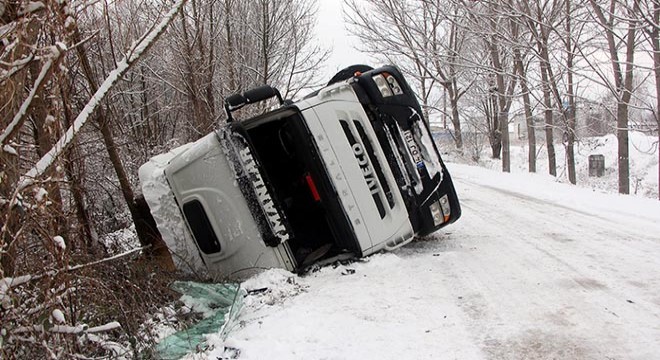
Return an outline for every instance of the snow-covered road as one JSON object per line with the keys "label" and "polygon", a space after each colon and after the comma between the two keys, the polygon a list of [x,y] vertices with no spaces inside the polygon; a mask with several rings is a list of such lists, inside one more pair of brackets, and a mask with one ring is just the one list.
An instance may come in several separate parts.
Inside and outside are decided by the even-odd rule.
{"label": "snow-covered road", "polygon": [[[246,283],[247,288],[270,287],[267,293],[248,297],[240,325],[223,345],[240,349],[241,359],[660,359],[660,205],[658,201],[598,193],[557,183],[544,176],[502,174],[478,168],[453,164],[450,167],[463,209],[463,218],[429,238],[414,242],[393,253],[376,255],[364,261],[334,268],[327,267],[303,277],[297,277],[283,271],[272,270]],[[204,355],[210,358],[221,356],[223,343],[217,339],[215,350]]]}

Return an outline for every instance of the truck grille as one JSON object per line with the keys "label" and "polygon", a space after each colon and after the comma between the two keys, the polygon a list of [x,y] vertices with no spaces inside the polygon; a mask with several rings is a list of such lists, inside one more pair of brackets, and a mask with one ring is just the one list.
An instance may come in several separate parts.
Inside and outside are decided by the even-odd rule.
{"label": "truck grille", "polygon": [[372,198],[378,210],[381,219],[384,219],[395,205],[394,198],[390,187],[385,177],[381,163],[378,161],[373,144],[357,114],[351,114],[352,116],[342,111],[338,112],[339,121],[361,169],[366,183],[372,195]]}

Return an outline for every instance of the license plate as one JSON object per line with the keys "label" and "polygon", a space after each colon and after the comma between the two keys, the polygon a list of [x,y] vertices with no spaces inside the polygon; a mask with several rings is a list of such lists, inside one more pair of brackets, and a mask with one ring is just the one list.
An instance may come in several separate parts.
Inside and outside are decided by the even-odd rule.
{"label": "license plate", "polygon": [[410,130],[404,130],[404,137],[413,160],[418,168],[424,167],[423,160],[421,154],[420,148],[415,141],[414,137]]}

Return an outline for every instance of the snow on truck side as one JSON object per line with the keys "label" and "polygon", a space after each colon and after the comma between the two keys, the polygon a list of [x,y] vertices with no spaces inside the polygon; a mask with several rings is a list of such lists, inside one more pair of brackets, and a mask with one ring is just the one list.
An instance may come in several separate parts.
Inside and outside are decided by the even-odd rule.
{"label": "snow on truck side", "polygon": [[[367,256],[378,251],[394,249],[410,241],[417,235],[425,235],[459,219],[461,211],[451,178],[432,140],[414,94],[399,71],[392,65],[373,70],[360,65],[360,72],[351,71],[333,79],[333,83],[297,102],[284,101],[276,89],[264,86],[225,99],[228,121],[216,131],[193,143],[153,158],[139,169],[143,192],[165,241],[181,269],[206,270],[219,277],[243,277],[265,268],[279,267],[292,271],[300,270],[316,262],[351,257]],[[276,96],[280,102],[279,108],[249,119],[234,120],[233,114],[237,109]]]}

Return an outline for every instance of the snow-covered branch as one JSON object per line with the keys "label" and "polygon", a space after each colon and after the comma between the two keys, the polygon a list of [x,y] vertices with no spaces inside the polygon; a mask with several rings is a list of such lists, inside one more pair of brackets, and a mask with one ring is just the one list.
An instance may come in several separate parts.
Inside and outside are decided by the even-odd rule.
{"label": "snow-covered branch", "polygon": [[18,327],[11,332],[14,334],[20,334],[32,332],[42,332],[47,331],[52,333],[77,335],[84,333],[97,333],[110,331],[121,327],[120,323],[116,321],[113,321],[106,324],[90,328],[87,324],[81,324],[73,326],[69,325],[54,325],[47,329],[42,325],[37,325]]}
{"label": "snow-covered branch", "polygon": [[150,246],[136,248],[110,257],[87,263],[73,266],[68,266],[62,269],[54,270],[36,275],[26,275],[13,278],[9,277],[0,279],[0,307],[7,308],[11,306],[10,299],[8,294],[11,289],[29,282],[39,280],[45,277],[51,277],[61,273],[74,271],[88,267],[111,261],[116,260],[146,249]]}
{"label": "snow-covered branch", "polygon": [[187,0],[177,0],[170,10],[156,27],[151,30],[130,48],[126,56],[118,63],[117,68],[110,72],[105,80],[76,118],[73,123],[62,137],[58,141],[47,154],[46,154],[25,174],[21,178],[16,189],[20,191],[33,184],[34,180],[45,172],[63,152],[74,139],[83,126],[87,123],[91,115],[112,88],[118,81],[130,68],[148,49],[166,29]]}
{"label": "snow-covered branch", "polygon": [[59,43],[52,47],[50,56],[43,66],[29,94],[22,104],[12,120],[4,130],[0,134],[0,145],[5,145],[8,140],[17,132],[26,117],[28,109],[39,90],[44,86],[49,77],[48,75],[53,68],[53,64],[55,64],[62,55],[62,53],[66,50],[63,44]]}
{"label": "snow-covered branch", "polygon": [[32,280],[32,276],[28,275],[20,276],[21,277],[11,278],[12,277],[0,279],[0,308],[7,308],[11,305],[9,296],[7,294],[12,288],[26,283]]}

